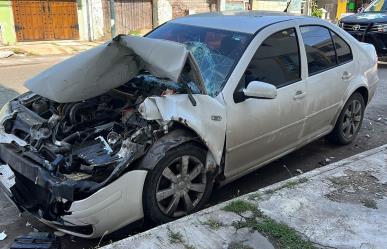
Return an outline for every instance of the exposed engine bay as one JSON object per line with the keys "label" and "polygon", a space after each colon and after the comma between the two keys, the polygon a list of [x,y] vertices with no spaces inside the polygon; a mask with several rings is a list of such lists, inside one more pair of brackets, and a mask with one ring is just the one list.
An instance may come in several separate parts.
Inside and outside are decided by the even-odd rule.
{"label": "exposed engine bay", "polygon": [[[115,179],[128,170],[133,162],[145,154],[150,145],[159,138],[168,132],[172,123],[145,120],[138,111],[138,107],[148,96],[161,96],[188,92],[195,93],[199,92],[195,84],[180,84],[144,73],[134,78],[125,84],[102,95],[81,102],[65,103],[58,103],[30,92],[10,102],[12,115],[3,122],[5,132],[16,136],[28,144],[22,147],[16,143],[5,145],[12,153],[25,159],[25,163],[30,163],[38,173],[15,172],[16,181],[26,181],[22,184],[16,185],[12,191],[16,199],[31,212],[41,212],[40,216],[48,220],[53,220],[65,213],[72,201],[87,197]],[[30,184],[36,184],[51,190],[47,195],[38,197],[48,199],[46,207],[41,207],[41,202],[37,201],[25,200],[24,191],[16,188],[22,186],[26,187]]]}

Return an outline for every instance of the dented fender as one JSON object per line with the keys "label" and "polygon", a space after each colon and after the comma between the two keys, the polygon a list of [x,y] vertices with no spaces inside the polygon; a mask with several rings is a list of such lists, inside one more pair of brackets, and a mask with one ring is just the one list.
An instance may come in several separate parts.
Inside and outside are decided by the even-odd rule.
{"label": "dented fender", "polygon": [[179,95],[170,95],[158,97],[149,97],[139,106],[139,111],[144,118],[148,120],[156,120],[164,122],[173,121],[180,123],[196,132],[212,154],[217,164],[220,165],[225,140],[226,126],[226,115],[225,106],[216,99],[206,95],[201,95],[197,94],[193,95],[198,105],[193,106],[186,94],[181,94]]}

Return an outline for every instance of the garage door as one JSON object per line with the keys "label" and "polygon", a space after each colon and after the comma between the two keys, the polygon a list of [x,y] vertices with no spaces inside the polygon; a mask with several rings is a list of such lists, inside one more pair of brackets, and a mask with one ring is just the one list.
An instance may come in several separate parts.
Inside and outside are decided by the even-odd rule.
{"label": "garage door", "polygon": [[116,29],[118,34],[127,34],[133,31],[148,30],[152,29],[153,25],[152,8],[152,0],[115,0],[116,24]]}
{"label": "garage door", "polygon": [[18,41],[54,40],[73,39],[79,39],[79,33],[76,2],[75,0],[13,0],[12,4],[15,22],[15,29]]}

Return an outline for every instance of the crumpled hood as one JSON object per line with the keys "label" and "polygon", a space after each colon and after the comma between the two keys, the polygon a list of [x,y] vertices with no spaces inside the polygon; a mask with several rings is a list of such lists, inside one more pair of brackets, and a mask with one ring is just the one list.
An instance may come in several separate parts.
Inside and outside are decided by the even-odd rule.
{"label": "crumpled hood", "polygon": [[188,51],[184,45],[169,41],[152,39],[144,37],[128,36],[121,35],[116,37],[111,41],[72,57],[50,68],[25,82],[25,86],[31,91],[44,97],[60,103],[76,102],[95,97],[124,84],[137,75],[141,69],[145,69],[155,76],[162,78],[167,78],[172,80],[178,82],[184,68],[188,63],[190,70],[188,78],[197,84],[202,93],[205,93],[204,83],[198,67],[192,54]]}

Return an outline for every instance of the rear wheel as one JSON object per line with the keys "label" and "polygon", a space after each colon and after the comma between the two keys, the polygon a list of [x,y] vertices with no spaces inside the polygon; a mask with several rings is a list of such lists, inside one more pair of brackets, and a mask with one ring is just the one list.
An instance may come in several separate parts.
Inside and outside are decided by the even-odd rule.
{"label": "rear wheel", "polygon": [[168,222],[183,216],[197,211],[201,209],[209,197],[211,193],[213,185],[213,179],[206,171],[205,167],[206,157],[206,151],[201,147],[191,143],[186,143],[170,150],[166,154],[157,164],[154,169],[149,172],[144,187],[144,212],[146,217],[158,224]]}
{"label": "rear wheel", "polygon": [[329,134],[329,138],[334,142],[338,144],[343,144],[343,145],[351,143],[356,137],[360,129],[364,115],[365,105],[364,100],[361,94],[356,91],[348,100],[344,106],[337,121],[333,131]]}

